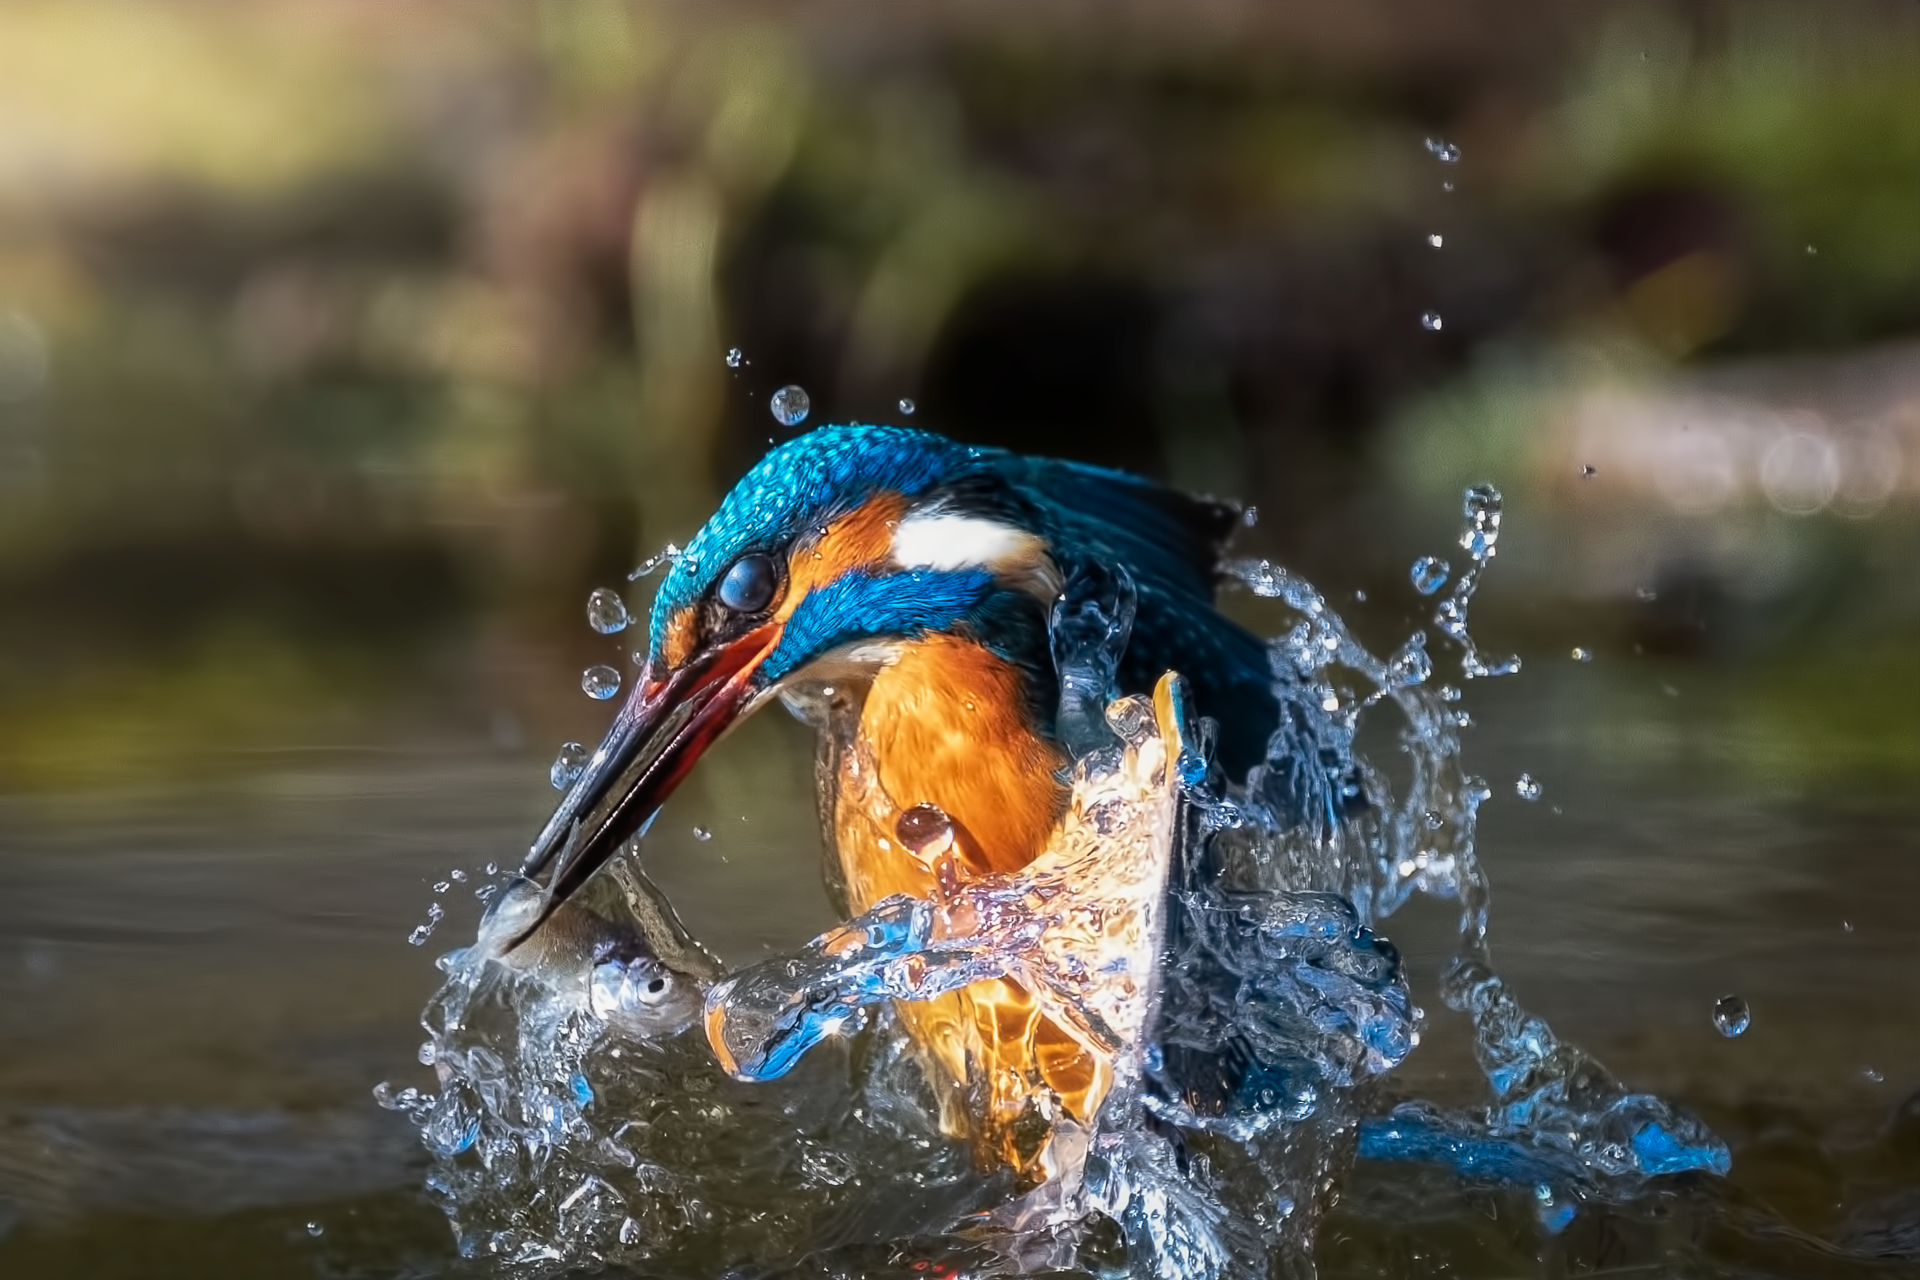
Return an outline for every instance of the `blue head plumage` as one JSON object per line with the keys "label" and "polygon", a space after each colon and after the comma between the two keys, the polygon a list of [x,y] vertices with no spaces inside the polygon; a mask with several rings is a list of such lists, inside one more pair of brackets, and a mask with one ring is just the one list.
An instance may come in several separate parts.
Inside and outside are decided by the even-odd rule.
{"label": "blue head plumage", "polygon": [[777,551],[851,513],[880,493],[894,493],[911,500],[962,469],[980,453],[932,433],[895,427],[856,424],[824,427],[775,447],[746,474],[703,527],[675,559],[655,598],[649,640],[656,653],[661,649],[668,620],[713,590],[722,575],[745,553]]}

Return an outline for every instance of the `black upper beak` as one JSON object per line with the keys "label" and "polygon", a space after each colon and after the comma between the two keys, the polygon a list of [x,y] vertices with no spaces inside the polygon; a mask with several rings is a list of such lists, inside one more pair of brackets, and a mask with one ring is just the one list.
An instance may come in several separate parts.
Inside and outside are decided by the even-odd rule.
{"label": "black upper beak", "polygon": [[777,639],[777,627],[766,626],[699,654],[661,677],[644,670],[603,740],[532,845],[519,873],[544,886],[544,902],[539,912],[507,946],[518,945],[644,827],[701,756],[735,722],[753,696],[752,674]]}

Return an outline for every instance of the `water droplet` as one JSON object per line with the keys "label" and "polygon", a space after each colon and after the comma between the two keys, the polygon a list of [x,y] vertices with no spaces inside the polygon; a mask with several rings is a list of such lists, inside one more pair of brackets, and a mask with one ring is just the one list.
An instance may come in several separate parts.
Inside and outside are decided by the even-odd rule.
{"label": "water droplet", "polygon": [[317,1238],[323,1234],[324,1228],[318,1221],[309,1221],[306,1225],[305,1229],[308,1236]]}
{"label": "water droplet", "polygon": [[693,835],[696,840],[703,843],[712,840],[712,834],[711,830],[702,826],[695,826],[693,829]]}
{"label": "water droplet", "polygon": [[[550,782],[556,790],[565,791],[571,787],[580,774],[590,755],[588,748],[578,742],[567,742],[561,746],[550,767]],[[497,865],[489,863],[488,874],[497,874]]]}
{"label": "water droplet", "polygon": [[436,894],[443,894],[447,889],[451,887],[451,882],[447,880],[442,880],[435,883],[432,890]]}
{"label": "water droplet", "polygon": [[587,606],[588,621],[593,630],[602,634],[616,634],[630,625],[632,618],[621,596],[615,591],[605,588],[597,588],[590,594]]}
{"label": "water droplet", "polygon": [[1573,660],[1579,662],[1591,662],[1593,655],[1591,651],[1584,647],[1576,646],[1571,651],[1570,655]]}
{"label": "water droplet", "polygon": [[1878,1084],[1883,1082],[1885,1078],[1883,1072],[1871,1067],[1862,1068],[1862,1076],[1865,1081],[1871,1084]]}
{"label": "water droplet", "polygon": [[728,368],[738,368],[747,362],[741,348],[731,347],[725,352],[725,362]]}
{"label": "water droplet", "polygon": [[1423,328],[1429,331],[1440,331],[1443,327],[1443,319],[1437,311],[1430,310],[1423,313],[1420,318],[1420,322]]}
{"label": "water droplet", "polygon": [[1724,1037],[1733,1038],[1742,1035],[1751,1025],[1751,1013],[1747,1000],[1737,995],[1728,995],[1720,998],[1713,1007],[1713,1022],[1715,1027]]}
{"label": "water droplet", "polygon": [[1450,180],[1442,182],[1442,191],[1448,193],[1452,193],[1455,189],[1455,184]]}
{"label": "water droplet", "polygon": [[433,1040],[423,1041],[419,1047],[417,1054],[418,1059],[422,1065],[430,1066],[434,1065],[437,1059],[437,1050]]}
{"label": "water droplet", "polygon": [[1411,567],[1410,576],[1415,589],[1422,595],[1431,595],[1438,591],[1448,578],[1450,571],[1449,563],[1439,557],[1427,556],[1416,560]]}
{"label": "water droplet", "polygon": [[1849,921],[1843,921],[1842,924],[1843,931],[1850,934],[1854,932],[1855,926]]}
{"label": "water droplet", "polygon": [[1437,249],[1443,248],[1444,242],[1444,238],[1442,234],[1437,232],[1427,234],[1426,240],[1430,247]]}
{"label": "water droplet", "polygon": [[612,667],[604,665],[594,665],[584,670],[581,679],[582,690],[590,697],[600,701],[612,698],[619,690],[621,683],[621,674]]}
{"label": "water droplet", "polygon": [[1448,164],[1457,163],[1461,157],[1460,147],[1436,137],[1428,137],[1425,141],[1426,149],[1440,162]]}
{"label": "water droplet", "polygon": [[1530,802],[1535,802],[1541,797],[1543,789],[1541,784],[1529,774],[1523,772],[1516,781],[1515,790],[1520,799]]}
{"label": "water droplet", "polygon": [[799,386],[790,384],[779,389],[772,397],[770,405],[773,416],[783,425],[789,427],[797,426],[806,419],[810,411],[810,400],[805,390]]}
{"label": "water droplet", "polygon": [[1638,587],[1635,592],[1636,598],[1643,602],[1651,602],[1657,599],[1658,592],[1653,588],[1649,587]]}
{"label": "water droplet", "polygon": [[910,398],[903,397],[898,402],[897,408],[901,414],[907,416],[914,415],[916,408],[915,402]]}
{"label": "water droplet", "polygon": [[1817,256],[1818,250],[1816,246],[1812,244],[1807,244],[1805,251],[1808,256]]}
{"label": "water droplet", "polygon": [[464,882],[468,877],[467,872],[462,869],[456,868],[449,873],[450,879],[455,882]]}
{"label": "water droplet", "polygon": [[1583,479],[1592,479],[1597,473],[1597,468],[1589,464],[1583,464],[1580,471],[1580,477]]}
{"label": "water droplet", "polygon": [[494,875],[498,874],[499,868],[497,862],[490,861],[485,868],[485,874],[490,875]]}
{"label": "water droplet", "polygon": [[1242,513],[1242,522],[1245,527],[1255,527],[1259,519],[1259,508],[1254,505],[1248,505]]}

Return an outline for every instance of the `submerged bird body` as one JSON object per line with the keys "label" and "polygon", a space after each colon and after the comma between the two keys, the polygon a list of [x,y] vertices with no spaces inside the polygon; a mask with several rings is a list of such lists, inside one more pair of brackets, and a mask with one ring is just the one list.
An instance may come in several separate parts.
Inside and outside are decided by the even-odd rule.
{"label": "submerged bird body", "polygon": [[[1049,615],[1088,580],[1124,578],[1135,606],[1130,638],[1098,706],[1120,693],[1145,693],[1170,668],[1187,676],[1197,711],[1218,721],[1217,763],[1234,778],[1265,761],[1282,713],[1264,644],[1213,609],[1222,543],[1238,522],[1234,507],[1186,497],[1120,472],[960,445],[931,433],[886,427],[827,427],[773,450],[744,479],[668,570],[655,599],[646,669],[595,757],[533,847],[525,871],[548,874],[553,902],[564,901],[649,815],[725,728],[778,694],[807,709],[822,731],[821,810],[831,873],[853,915],[896,893],[926,897],[933,872],[896,838],[901,813],[930,803],[952,820],[959,873],[975,877],[1021,869],[1048,846],[1069,797],[1061,683],[1050,648]],[[1107,1070],[1013,982],[994,979],[899,1011],[924,1055],[949,1128],[969,1134],[982,1158],[1033,1176],[1045,1129],[1032,1118],[1089,1121],[1106,1087]]]}

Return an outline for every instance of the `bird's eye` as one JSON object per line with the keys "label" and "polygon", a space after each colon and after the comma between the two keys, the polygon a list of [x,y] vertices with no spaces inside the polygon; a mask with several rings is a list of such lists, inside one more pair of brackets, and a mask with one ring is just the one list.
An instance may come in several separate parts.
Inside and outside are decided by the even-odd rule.
{"label": "bird's eye", "polygon": [[721,580],[717,590],[717,599],[725,607],[736,612],[751,613],[762,609],[771,601],[778,583],[778,572],[771,557],[763,554],[750,554],[736,561]]}

